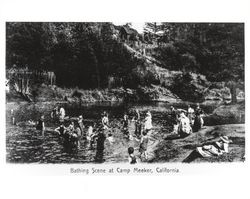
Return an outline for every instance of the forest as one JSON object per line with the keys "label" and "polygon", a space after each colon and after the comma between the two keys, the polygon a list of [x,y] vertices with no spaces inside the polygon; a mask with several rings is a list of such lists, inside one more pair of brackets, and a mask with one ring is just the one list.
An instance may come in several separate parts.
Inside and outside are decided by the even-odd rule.
{"label": "forest", "polygon": [[[133,30],[128,41],[134,43],[140,43],[141,48],[150,49],[150,53],[146,55],[157,62],[147,62],[146,56],[137,57],[124,45],[125,41],[120,38],[121,27],[108,22],[77,23],[51,22],[6,22],[6,69],[27,67],[31,70],[42,71],[55,71],[58,86],[72,88],[76,87],[84,89],[102,89],[107,88],[111,77],[117,79],[116,87],[135,88],[139,86],[149,86],[153,83],[160,84],[157,75],[153,74],[141,77],[140,74],[136,73],[138,67],[153,67],[157,66],[168,71],[180,71],[185,74],[191,73],[195,73],[203,75],[211,82],[228,82],[232,84],[244,84],[244,23],[168,23],[164,22],[160,23],[145,23],[144,33],[139,33],[130,27],[130,23],[126,24],[127,29]],[[184,74],[179,81],[186,81]]]}
{"label": "forest", "polygon": [[[144,29],[141,33],[133,27],[133,23],[118,25],[108,22],[91,22],[86,23],[72,22],[6,22],[6,81],[10,88],[6,90],[6,161],[13,163],[126,163],[131,149],[138,162],[164,163],[169,162],[245,162],[245,92],[244,88],[245,46],[244,23],[182,23],[152,22],[144,23]],[[217,142],[221,143],[216,153],[206,156],[198,155],[198,149],[212,149]]]}

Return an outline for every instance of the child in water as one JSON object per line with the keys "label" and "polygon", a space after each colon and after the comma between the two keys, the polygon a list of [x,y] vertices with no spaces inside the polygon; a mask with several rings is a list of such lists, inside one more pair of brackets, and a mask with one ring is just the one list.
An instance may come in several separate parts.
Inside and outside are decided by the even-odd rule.
{"label": "child in water", "polygon": [[101,162],[105,161],[103,159],[104,146],[104,143],[106,139],[106,137],[103,131],[101,131],[97,134],[96,145],[97,143],[96,148],[96,154],[95,158],[96,162]]}
{"label": "child in water", "polygon": [[93,126],[94,125],[90,124],[87,131],[87,140],[90,141],[91,141],[93,134],[94,136],[93,130]]}
{"label": "child in water", "polygon": [[73,132],[75,130],[75,126],[74,121],[71,121],[71,122],[67,128],[67,129],[69,132]]}
{"label": "child in water", "polygon": [[133,147],[129,147],[128,149],[129,159],[129,163],[132,164],[136,164],[137,162],[136,158],[134,154],[134,148]]}
{"label": "child in water", "polygon": [[139,150],[141,159],[144,157],[146,160],[148,159],[147,148],[148,143],[149,139],[147,133],[147,131],[143,131],[142,135],[143,133],[143,135],[141,139],[140,144]]}
{"label": "child in water", "polygon": [[90,124],[89,128],[88,126],[87,135],[87,140],[88,140],[90,145],[90,149],[94,148],[93,147],[94,139],[96,135],[94,131],[95,124],[93,125],[94,124]]}
{"label": "child in water", "polygon": [[135,114],[135,118],[134,116],[133,120],[135,123],[135,133],[134,131],[135,136],[140,137],[141,135],[141,129],[142,125],[140,119],[140,114],[138,109],[136,109]]}
{"label": "child in water", "polygon": [[61,125],[54,130],[54,131],[58,133],[58,135],[63,136],[67,130],[67,129],[62,122]]}
{"label": "child in water", "polygon": [[103,114],[102,121],[103,128],[104,130],[108,130],[109,128],[109,120],[108,115],[105,111]]}
{"label": "child in water", "polygon": [[128,116],[125,112],[123,119],[123,132],[126,138],[129,138],[129,132],[128,127],[129,121]]}
{"label": "child in water", "polygon": [[107,139],[111,145],[112,144],[116,141],[115,140],[113,136],[112,133],[109,133]]}
{"label": "child in water", "polygon": [[45,131],[45,126],[44,119],[44,115],[42,115],[40,119],[38,121],[36,125],[36,129],[41,131]]}
{"label": "child in water", "polygon": [[14,111],[15,110],[11,109],[11,124],[14,125],[16,124],[14,113]]}
{"label": "child in water", "polygon": [[145,132],[150,133],[152,129],[153,125],[152,127],[152,116],[150,112],[149,111],[146,113],[146,117],[144,123],[144,131],[147,131]]}

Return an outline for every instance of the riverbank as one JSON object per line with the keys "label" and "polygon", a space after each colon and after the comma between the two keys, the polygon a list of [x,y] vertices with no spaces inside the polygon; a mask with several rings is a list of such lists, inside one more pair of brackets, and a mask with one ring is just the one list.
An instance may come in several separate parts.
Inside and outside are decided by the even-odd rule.
{"label": "riverbank", "polygon": [[[143,104],[139,103],[135,104],[103,103],[96,103],[82,104],[82,106],[76,106],[67,102],[63,102],[67,114],[71,117],[76,117],[83,114],[84,122],[87,128],[90,122],[94,122],[97,126],[101,125],[100,115],[103,111],[107,111],[109,114],[111,131],[115,140],[114,144],[111,144],[107,141],[105,145],[105,157],[107,163],[116,162],[127,162],[127,148],[132,145],[135,149],[135,155],[139,156],[139,141],[135,138],[131,140],[125,139],[122,130],[122,120],[124,112],[132,113],[137,108],[140,112],[143,119],[147,111],[151,111],[153,122],[153,129],[148,148],[149,158],[149,162],[157,163],[170,162],[182,162],[188,156],[190,152],[203,143],[214,140],[220,135],[227,135],[233,141],[229,149],[230,153],[218,158],[199,159],[195,162],[219,162],[244,161],[245,145],[245,133],[244,124],[230,124],[230,117],[221,121],[228,123],[221,125],[211,124],[207,126],[205,117],[205,126],[202,130],[183,139],[171,140],[164,140],[166,136],[171,134],[170,115],[169,117],[170,106],[173,105],[178,108],[186,108],[186,104],[152,103]],[[51,111],[56,105],[63,103],[58,101],[53,102],[19,103],[8,103],[6,106],[6,129],[8,161],[13,162],[37,162],[44,163],[48,162],[53,163],[75,163],[92,162],[95,155],[95,150],[89,150],[85,140],[81,140],[81,149],[75,154],[68,154],[60,143],[59,137],[55,134],[53,130],[58,124],[50,118]],[[230,114],[237,113],[244,110],[244,104],[239,104],[235,105],[231,105],[215,107],[203,107],[208,116],[209,118],[215,114],[221,113],[223,118],[224,112],[230,111]],[[26,126],[27,121],[31,119],[38,119],[42,113],[45,115],[45,121],[47,128],[44,137],[35,131],[34,127]],[[14,110],[16,119],[19,125],[10,125],[10,109]],[[134,121],[129,121],[129,132],[134,133]],[[223,114],[220,109],[224,110]]]}
{"label": "riverbank", "polygon": [[233,141],[229,146],[229,153],[216,157],[202,158],[198,158],[192,162],[237,162],[245,160],[245,124],[227,124],[225,125],[205,126],[198,132],[191,135],[186,138],[182,139],[170,140],[165,140],[161,141],[155,149],[155,156],[152,160],[152,162],[157,162],[161,163],[166,162],[182,162],[192,151],[196,149],[196,147],[200,146],[205,143],[210,142],[217,141],[219,136],[227,136]]}
{"label": "riverbank", "polygon": [[212,114],[207,115],[204,119],[205,124],[209,126],[227,124],[234,124],[245,123],[245,101],[242,101],[238,103],[233,105],[230,104],[226,105],[223,104],[219,106],[214,110]]}
{"label": "riverbank", "polygon": [[[218,141],[219,136],[228,136],[232,143],[229,148],[229,153],[223,155],[218,157],[200,158],[197,159],[193,162],[227,162],[244,161],[245,159],[245,102],[243,101],[239,103],[232,105],[221,105],[214,109],[211,114],[206,114],[204,118],[204,122],[205,126],[198,132],[192,134],[186,138],[182,139],[170,140],[162,140],[154,149],[154,155],[151,161],[154,162],[181,162],[194,150],[199,146],[208,142]],[[164,137],[164,135],[160,135],[160,137]]]}
{"label": "riverbank", "polygon": [[[87,90],[76,88],[64,88],[42,84],[43,85],[37,85],[33,86],[29,96],[32,101],[35,102],[63,101],[74,104],[88,103],[101,102],[140,102],[154,102],[159,101],[173,103],[181,102],[181,100],[169,90],[163,87],[155,85],[151,85],[150,87],[145,87],[140,86],[136,89],[124,88],[124,87],[108,89],[109,88],[103,89],[99,89]],[[12,92],[7,94],[7,102],[20,102],[25,101],[21,96],[14,92]]]}

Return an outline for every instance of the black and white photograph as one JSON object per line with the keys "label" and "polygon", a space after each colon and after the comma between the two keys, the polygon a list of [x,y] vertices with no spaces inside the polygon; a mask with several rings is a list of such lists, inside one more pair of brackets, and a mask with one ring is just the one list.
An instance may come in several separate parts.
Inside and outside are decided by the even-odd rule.
{"label": "black and white photograph", "polygon": [[189,164],[245,162],[245,24],[240,22],[120,22],[31,22],[5,21],[6,35],[6,73],[5,82],[6,104],[6,162],[12,164],[29,163],[45,164],[49,163],[58,164],[135,164],[178,163]]}
{"label": "black and white photograph", "polygon": [[208,1],[192,0],[129,0],[125,1],[109,0],[49,0],[1,0],[0,5],[0,78],[1,82],[0,107],[3,112],[0,116],[1,131],[0,136],[0,197],[6,199],[82,198],[115,199],[160,199],[164,198],[185,199],[243,199],[248,198],[250,173],[249,140],[249,82],[250,0],[212,0]]}

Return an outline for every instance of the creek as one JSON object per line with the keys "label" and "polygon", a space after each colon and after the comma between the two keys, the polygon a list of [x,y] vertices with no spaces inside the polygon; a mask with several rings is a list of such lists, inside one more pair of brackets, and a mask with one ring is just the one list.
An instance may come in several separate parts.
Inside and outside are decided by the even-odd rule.
{"label": "creek", "polygon": [[[114,138],[114,142],[112,143],[105,141],[104,162],[111,163],[118,163],[127,162],[128,157],[127,150],[128,146],[133,146],[135,149],[135,154],[138,155],[139,140],[135,138],[131,140],[126,139],[122,132],[122,119],[125,112],[129,114],[130,123],[129,124],[129,130],[133,135],[134,129],[134,122],[131,121],[134,110],[137,109],[140,111],[142,117],[144,118],[147,111],[151,111],[155,135],[154,136],[155,140],[161,140],[163,136],[171,132],[170,117],[169,113],[171,104],[178,108],[182,108],[187,109],[187,104],[172,104],[159,102],[143,103],[91,103],[80,106],[63,103],[38,102],[36,103],[31,103],[19,104],[15,103],[6,105],[6,138],[7,162],[16,163],[93,163],[96,151],[89,148],[89,143],[85,140],[81,139],[79,149],[75,148],[69,148],[64,146],[60,137],[53,131],[58,125],[58,123],[50,118],[50,113],[56,105],[63,106],[66,111],[66,115],[73,117],[83,116],[85,127],[88,127],[90,123],[94,123],[99,127],[101,123],[101,114],[105,111],[109,114],[110,126],[111,126],[110,131]],[[27,121],[31,119],[34,120],[38,120],[41,114],[45,114],[45,120],[46,130],[43,135],[33,127],[26,125]],[[14,110],[16,122],[20,125],[11,125],[10,112],[12,108]],[[210,113],[214,110],[215,106],[201,106],[206,113]]]}

